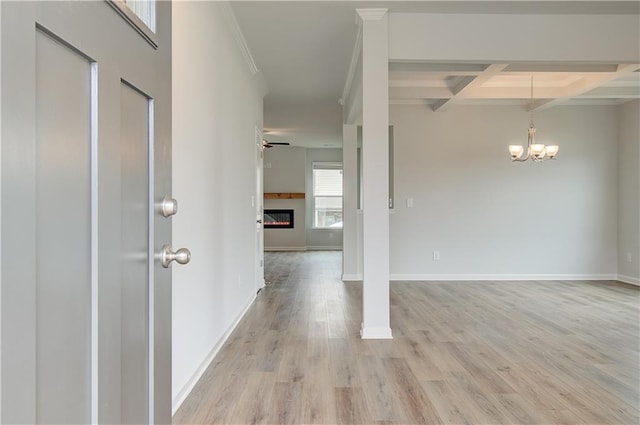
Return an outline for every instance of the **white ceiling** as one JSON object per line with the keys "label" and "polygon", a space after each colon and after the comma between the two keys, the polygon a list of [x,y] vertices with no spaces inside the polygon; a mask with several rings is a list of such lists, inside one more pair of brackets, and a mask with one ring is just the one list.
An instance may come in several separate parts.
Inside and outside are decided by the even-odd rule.
{"label": "white ceiling", "polygon": [[[264,120],[265,138],[271,141],[288,141],[293,145],[311,147],[341,147],[342,109],[339,103],[347,77],[358,28],[355,19],[355,8],[386,7],[392,12],[562,14],[640,14],[640,2],[634,1],[451,1],[392,1],[380,2],[358,1],[232,1],[232,8],[257,66],[264,75],[269,91],[265,98]],[[562,104],[581,105],[616,104],[640,97],[640,73],[634,68],[618,64],[467,64],[391,63],[389,76],[390,100],[392,104],[424,104],[435,110],[443,111],[457,105],[522,105],[531,108],[545,108]],[[534,103],[529,103],[531,75],[534,75]]]}

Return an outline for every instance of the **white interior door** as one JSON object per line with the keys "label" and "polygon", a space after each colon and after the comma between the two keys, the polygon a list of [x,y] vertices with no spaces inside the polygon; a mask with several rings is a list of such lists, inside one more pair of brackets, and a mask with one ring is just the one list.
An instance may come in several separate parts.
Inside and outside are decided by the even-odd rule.
{"label": "white interior door", "polygon": [[1,264],[1,423],[170,423],[171,393],[171,275],[156,258],[162,246],[171,242],[170,220],[159,214],[159,200],[170,193],[171,159],[171,8],[169,2],[158,2],[148,27],[120,2],[2,2],[2,106],[1,175],[2,181]]}
{"label": "white interior door", "polygon": [[255,158],[256,181],[256,193],[255,197],[256,217],[256,263],[255,267],[256,271],[256,291],[265,286],[264,271],[264,222],[263,224],[264,217],[263,171],[263,150],[262,133],[256,128],[256,154]]}

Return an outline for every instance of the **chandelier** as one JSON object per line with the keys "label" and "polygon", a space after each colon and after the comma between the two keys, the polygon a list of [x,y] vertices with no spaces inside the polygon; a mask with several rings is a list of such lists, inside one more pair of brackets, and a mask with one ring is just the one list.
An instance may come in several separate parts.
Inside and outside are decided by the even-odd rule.
{"label": "chandelier", "polygon": [[[551,159],[555,159],[559,149],[558,145],[546,145],[538,143],[535,143],[535,136],[536,130],[533,121],[533,107],[531,107],[531,120],[528,132],[528,137],[526,149],[526,154],[523,156],[525,149],[522,145],[509,145],[509,152],[513,162],[524,162],[530,159],[535,162],[539,162]],[[533,101],[533,76],[531,76],[531,101]]]}

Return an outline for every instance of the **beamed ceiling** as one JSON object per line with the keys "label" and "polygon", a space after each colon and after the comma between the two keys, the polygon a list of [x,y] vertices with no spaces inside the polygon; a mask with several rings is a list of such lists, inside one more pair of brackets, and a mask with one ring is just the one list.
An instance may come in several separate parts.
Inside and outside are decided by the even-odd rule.
{"label": "beamed ceiling", "polygon": [[[557,105],[614,105],[640,97],[640,64],[602,64],[596,65],[582,64],[465,64],[391,63],[389,69],[390,103],[395,104],[427,104],[435,111],[443,111],[455,105],[526,105],[527,109],[542,109]],[[533,101],[531,103],[531,79],[533,75]]]}
{"label": "beamed ceiling", "polygon": [[[310,147],[341,147],[342,115],[340,101],[347,81],[358,30],[355,20],[355,8],[386,7],[391,12],[450,13],[551,14],[634,14],[640,16],[640,3],[636,1],[395,1],[379,2],[356,1],[234,1],[232,7],[240,28],[257,66],[265,78],[268,88],[264,104],[264,135],[271,141],[286,141],[294,145]],[[476,105],[515,105],[527,109],[544,109],[559,105],[615,105],[640,97],[640,64],[539,63],[404,63],[389,63],[389,91],[391,104],[416,104],[440,113],[457,106]],[[532,74],[534,78],[534,101],[530,102]]]}

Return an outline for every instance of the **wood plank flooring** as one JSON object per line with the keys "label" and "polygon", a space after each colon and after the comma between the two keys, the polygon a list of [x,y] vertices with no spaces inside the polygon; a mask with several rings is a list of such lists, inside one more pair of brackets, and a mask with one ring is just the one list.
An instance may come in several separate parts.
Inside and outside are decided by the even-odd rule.
{"label": "wood plank flooring", "polygon": [[340,252],[312,252],[304,253],[265,253],[266,277],[273,285],[265,288],[175,416],[175,424],[609,424],[639,424],[640,384],[640,289],[615,283],[547,281],[539,282],[391,283],[391,322],[394,339],[385,341],[361,340],[359,336],[361,317],[361,284],[340,282]]}

